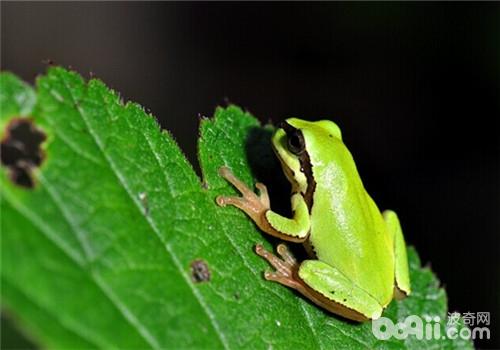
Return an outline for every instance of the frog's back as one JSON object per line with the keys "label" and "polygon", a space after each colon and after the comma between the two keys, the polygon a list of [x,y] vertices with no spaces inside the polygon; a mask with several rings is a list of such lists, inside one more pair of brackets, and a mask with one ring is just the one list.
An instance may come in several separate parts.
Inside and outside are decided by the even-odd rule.
{"label": "frog's back", "polygon": [[[314,177],[317,181],[312,203],[311,214],[311,230],[310,243],[319,259],[335,267],[359,287],[372,292],[374,297],[384,305],[392,299],[394,276],[394,258],[391,239],[388,234],[384,220],[379,210],[364,188],[351,155],[348,150],[340,139],[334,138],[327,141],[323,140],[324,147],[329,147],[316,154],[309,154]],[[308,142],[319,142],[315,139]]]}

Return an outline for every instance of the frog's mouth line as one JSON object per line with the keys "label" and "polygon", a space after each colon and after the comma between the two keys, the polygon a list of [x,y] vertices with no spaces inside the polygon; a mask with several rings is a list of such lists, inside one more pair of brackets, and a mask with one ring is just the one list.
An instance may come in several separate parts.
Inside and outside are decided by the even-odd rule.
{"label": "frog's mouth line", "polygon": [[293,170],[288,166],[281,156],[279,152],[276,148],[274,144],[272,144],[272,148],[276,157],[279,160],[281,168],[287,179],[291,184],[292,186],[292,192],[298,192],[299,186],[295,178],[295,174]]}
{"label": "frog's mouth line", "polygon": [[298,192],[300,191],[300,187],[298,183],[295,178],[295,172],[288,166],[280,155],[273,144],[273,148],[274,152],[280,163],[281,168],[287,179],[290,183],[292,187],[292,192]]}

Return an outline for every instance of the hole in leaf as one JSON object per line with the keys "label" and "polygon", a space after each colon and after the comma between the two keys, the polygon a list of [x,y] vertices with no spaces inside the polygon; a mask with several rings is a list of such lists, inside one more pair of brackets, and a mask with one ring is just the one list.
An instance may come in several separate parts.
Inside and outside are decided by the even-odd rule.
{"label": "hole in leaf", "polygon": [[194,260],[191,264],[191,272],[192,280],[196,283],[207,282],[210,280],[211,276],[210,271],[207,264],[202,260]]}
{"label": "hole in leaf", "polygon": [[4,137],[1,142],[0,155],[1,164],[9,169],[11,180],[18,185],[27,188],[33,188],[35,184],[32,174],[33,169],[40,166],[45,157],[40,147],[42,143],[46,138],[45,133],[36,127],[33,123],[32,119],[28,118],[15,118],[10,121],[5,130]]}

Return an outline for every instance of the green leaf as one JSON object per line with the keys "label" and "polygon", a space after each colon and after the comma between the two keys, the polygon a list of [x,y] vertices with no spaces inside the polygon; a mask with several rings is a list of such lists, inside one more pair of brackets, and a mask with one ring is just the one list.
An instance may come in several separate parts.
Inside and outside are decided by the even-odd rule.
{"label": "green leaf", "polygon": [[[269,249],[273,244],[242,213],[233,208],[219,208],[214,201],[216,195],[234,193],[234,189],[217,175],[218,168],[225,164],[251,186],[257,177],[267,183],[276,183],[275,174],[281,174],[269,146],[270,127],[262,127],[254,117],[235,106],[217,109],[214,118],[200,121],[199,157],[203,177],[201,181],[170,135],[161,131],[154,118],[135,103],[125,103],[99,80],[84,81],[78,74],[56,67],[37,79],[36,92],[11,74],[5,73],[0,76],[0,131],[3,142],[13,136],[6,131],[16,119],[27,118],[47,136],[43,146],[44,159],[39,166],[32,164],[27,168],[35,187],[27,188],[13,183],[11,170],[5,163],[1,168],[1,256],[2,305],[15,313],[26,333],[43,346],[54,348],[311,348],[472,348],[468,341],[406,339],[382,341],[373,336],[370,323],[356,324],[327,313],[287,288],[264,280],[261,273],[268,267],[252,250],[255,243],[264,242]],[[421,267],[416,252],[410,248],[409,255],[414,294],[403,301],[392,303],[384,315],[395,321],[412,314],[446,316],[446,295],[431,272]],[[286,185],[278,180],[276,189],[286,190]],[[193,265],[198,273],[193,277]]]}

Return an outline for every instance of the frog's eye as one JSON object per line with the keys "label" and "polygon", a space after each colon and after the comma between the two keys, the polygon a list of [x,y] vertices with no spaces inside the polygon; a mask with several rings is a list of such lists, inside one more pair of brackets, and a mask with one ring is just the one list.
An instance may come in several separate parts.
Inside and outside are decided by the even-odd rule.
{"label": "frog's eye", "polygon": [[288,138],[288,148],[290,152],[296,155],[299,155],[304,152],[305,148],[305,145],[303,136],[301,132],[297,130],[292,130],[294,131],[289,132],[287,136]]}

